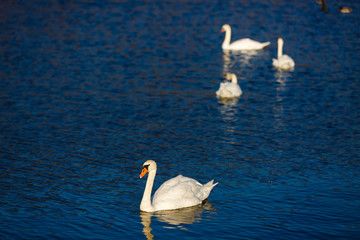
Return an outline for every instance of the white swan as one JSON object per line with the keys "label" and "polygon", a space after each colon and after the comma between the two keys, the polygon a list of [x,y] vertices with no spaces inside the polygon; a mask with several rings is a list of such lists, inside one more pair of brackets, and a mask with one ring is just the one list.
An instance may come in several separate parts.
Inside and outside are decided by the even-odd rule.
{"label": "white swan", "polygon": [[338,11],[341,13],[351,13],[352,11],[352,9],[348,7],[342,6],[338,8]]}
{"label": "white swan", "polygon": [[177,177],[170,179],[163,183],[155,193],[151,203],[151,194],[156,173],[157,169],[157,165],[155,161],[151,160],[147,160],[143,165],[142,171],[139,178],[142,178],[146,173],[150,173],[149,174],[143,196],[140,206],[141,211],[149,212],[153,212],[163,210],[169,210],[183,208],[193,206],[200,204],[205,200],[206,200],[214,186],[216,186],[218,183],[213,184],[213,180],[203,185],[191,178],[185,177],[179,174]]}
{"label": "white swan", "polygon": [[290,70],[294,68],[295,67],[295,63],[293,59],[289,56],[285,54],[283,56],[283,43],[284,43],[282,38],[278,38],[278,54],[277,52],[278,57],[277,59],[273,59],[273,66],[279,69],[284,70]]}
{"label": "white swan", "polygon": [[221,98],[231,98],[240,97],[242,93],[242,91],[239,85],[238,84],[236,75],[231,73],[227,73],[225,77],[228,80],[232,79],[231,80],[231,82],[228,82],[228,81],[220,83],[220,87],[219,88],[216,92],[216,95]]}
{"label": "white swan", "polygon": [[264,48],[269,45],[270,45],[270,42],[261,43],[250,39],[248,38],[241,39],[230,43],[231,37],[231,29],[230,25],[226,24],[225,23],[222,27],[221,32],[225,32],[225,38],[222,45],[222,49],[227,50],[237,50],[244,51],[255,50],[259,50]]}

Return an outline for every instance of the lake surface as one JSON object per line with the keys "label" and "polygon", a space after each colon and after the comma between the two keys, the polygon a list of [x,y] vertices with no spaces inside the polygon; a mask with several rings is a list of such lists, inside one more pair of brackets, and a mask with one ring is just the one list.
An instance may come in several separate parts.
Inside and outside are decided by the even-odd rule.
{"label": "lake surface", "polygon": [[[0,130],[0,207],[0,239],[340,239],[360,239],[360,1],[327,1],[328,12],[323,12],[315,1],[131,1],[36,1],[1,1]],[[141,213],[139,207],[146,180],[138,178],[142,165],[148,159],[156,160],[158,167],[154,190],[166,180],[181,174],[205,183],[212,179],[219,182],[204,205],[173,211],[154,213]],[[248,37],[261,42],[272,41],[270,46],[258,52],[222,52],[221,45],[225,35],[219,31],[224,23],[232,25],[232,40]],[[243,92],[240,98],[227,101],[219,100],[215,94],[226,72],[236,73]],[[277,55],[277,37],[285,39],[284,52],[295,60],[296,65],[294,71],[282,72],[272,68],[272,59]],[[353,13],[345,14],[337,12],[340,5],[352,7]]]}

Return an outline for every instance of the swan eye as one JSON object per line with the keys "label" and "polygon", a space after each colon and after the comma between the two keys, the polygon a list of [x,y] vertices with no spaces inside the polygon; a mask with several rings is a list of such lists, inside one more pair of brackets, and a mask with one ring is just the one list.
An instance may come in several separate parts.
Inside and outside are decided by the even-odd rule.
{"label": "swan eye", "polygon": [[146,168],[144,169],[148,170],[149,164],[148,165],[144,165],[143,168]]}

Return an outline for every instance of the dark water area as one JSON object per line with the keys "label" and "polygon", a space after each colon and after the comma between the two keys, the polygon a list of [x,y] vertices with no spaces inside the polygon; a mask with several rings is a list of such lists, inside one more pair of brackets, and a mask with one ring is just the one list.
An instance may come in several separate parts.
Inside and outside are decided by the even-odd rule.
{"label": "dark water area", "polygon": [[[327,1],[327,13],[314,1],[99,1],[4,1],[0,2],[0,52],[0,158],[0,239],[299,239],[360,239],[360,1]],[[168,179],[181,174],[205,183],[212,179],[219,182],[204,205],[180,210],[154,213],[141,213],[139,207],[146,181],[138,178],[143,162],[148,159],[156,160],[158,167],[154,189]],[[220,30],[224,23],[232,25],[232,40],[248,37],[261,42],[271,41],[271,45],[263,50],[254,52],[223,52],[221,47],[224,37]],[[240,98],[227,101],[219,100],[215,94],[226,72],[236,73],[243,92]],[[295,60],[295,70],[286,72],[279,71],[272,66],[272,59],[277,55],[277,37],[285,39],[284,52]],[[354,11],[348,15],[337,11],[343,5],[351,7]]]}

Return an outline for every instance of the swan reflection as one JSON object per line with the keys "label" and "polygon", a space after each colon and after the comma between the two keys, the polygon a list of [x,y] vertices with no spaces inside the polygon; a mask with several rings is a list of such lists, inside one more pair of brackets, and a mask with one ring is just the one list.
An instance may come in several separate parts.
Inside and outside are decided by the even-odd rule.
{"label": "swan reflection", "polygon": [[229,72],[231,71],[232,67],[230,51],[228,50],[223,50],[224,54],[223,55],[223,73],[224,75]]}
{"label": "swan reflection", "polygon": [[[279,105],[282,105],[283,97],[283,93],[286,89],[287,80],[290,75],[290,73],[285,71],[277,71],[275,74],[276,81],[278,84],[278,86],[276,88],[276,99]],[[282,110],[281,112],[282,115]],[[282,109],[282,107],[280,108]]]}
{"label": "swan reflection", "polygon": [[276,89],[278,93],[280,91],[284,91],[286,87],[287,79],[290,77],[291,73],[287,71],[282,71],[280,70],[275,73],[276,82],[280,84],[279,85]]}
{"label": "swan reflection", "polygon": [[219,98],[219,103],[223,104],[222,105],[221,109],[221,113],[223,114],[229,111],[230,109],[232,112],[232,107],[236,106],[239,100],[239,98]]}
{"label": "swan reflection", "polygon": [[[229,72],[233,72],[234,66],[236,68],[240,67],[240,69],[249,65],[250,60],[258,54],[259,54],[259,51],[237,51],[223,50],[223,73],[224,75]],[[241,65],[239,66],[235,66],[236,65]]]}
{"label": "swan reflection", "polygon": [[140,212],[140,216],[143,227],[143,232],[147,239],[154,239],[154,235],[151,233],[152,229],[150,226],[151,224],[151,219],[154,215],[158,221],[163,222],[182,229],[187,229],[182,226],[184,224],[192,224],[201,221],[201,216],[204,210],[215,212],[217,210],[213,206],[208,200],[204,204],[186,208],[180,209],[163,211],[153,212]]}
{"label": "swan reflection", "polygon": [[[220,107],[219,105],[219,110],[221,114],[222,119],[226,122],[234,122],[237,120],[239,108],[238,104],[239,98],[234,98],[232,99],[219,99],[219,103],[221,103]],[[230,128],[233,128],[232,124]]]}
{"label": "swan reflection", "polygon": [[286,127],[287,122],[283,120],[284,118],[284,93],[287,89],[287,85],[288,79],[291,75],[291,72],[285,71],[276,71],[275,73],[276,83],[277,81],[278,85],[276,88],[276,103],[278,103],[274,105],[274,116],[276,121],[275,122],[275,128],[278,130],[282,130],[285,125]]}

